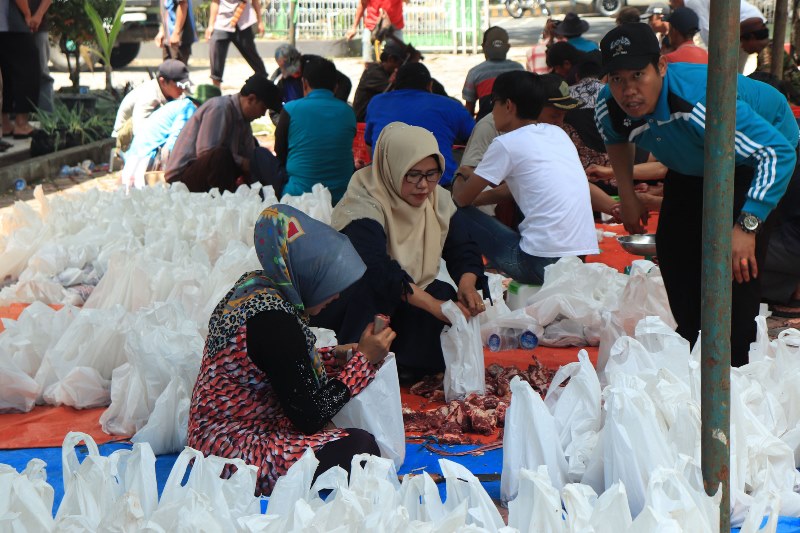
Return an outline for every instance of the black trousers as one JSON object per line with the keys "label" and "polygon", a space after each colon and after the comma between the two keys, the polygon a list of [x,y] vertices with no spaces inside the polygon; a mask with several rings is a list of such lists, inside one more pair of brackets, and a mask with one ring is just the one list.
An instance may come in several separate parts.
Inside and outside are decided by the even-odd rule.
{"label": "black trousers", "polygon": [[224,71],[229,45],[232,42],[242,56],[256,73],[268,76],[262,59],[258,52],[254,42],[253,26],[242,30],[237,29],[232,32],[221,30],[215,30],[210,40],[209,50],[211,71],[210,78],[221,82]]}
{"label": "black trousers", "polygon": [[[207,192],[216,187],[221,191],[229,191],[234,192],[238,187],[237,180],[242,175],[242,171],[235,161],[229,148],[222,146],[210,150],[188,165],[181,174],[172,178],[170,182],[180,181],[185,183],[190,192]],[[261,147],[256,147],[251,159],[251,175],[248,183],[260,182],[263,186],[272,186],[275,190],[278,197],[285,182],[285,172],[276,157],[268,149]]]}
{"label": "black trousers", "polygon": [[17,32],[0,32],[0,70],[3,78],[2,91],[3,95],[2,106],[2,113],[27,113],[34,112],[39,99],[41,73],[39,63],[39,56],[34,34]]}
{"label": "black trousers", "polygon": [[[369,280],[365,277],[341,293],[340,297],[325,308],[319,315],[311,318],[311,325],[331,329],[336,332],[338,342],[342,344],[358,342],[365,327],[374,320],[374,315],[380,313],[391,317],[391,326],[397,335],[390,348],[395,354],[398,365],[424,373],[434,373],[443,371],[445,367],[440,340],[440,335],[445,324],[426,311],[401,301],[393,308],[388,308],[382,302],[392,299],[381,293],[382,288],[371,286]],[[424,290],[439,300],[456,300],[456,290],[448,284],[439,280],[435,280]]]}
{"label": "black trousers", "polygon": [[315,454],[319,462],[312,481],[312,485],[317,477],[329,469],[335,466],[340,466],[350,475],[352,458],[356,455],[366,453],[380,457],[380,450],[373,435],[366,431],[355,428],[346,428],[349,435],[326,444]]}
{"label": "black trousers", "polygon": [[[678,325],[677,332],[693,344],[697,339],[701,324],[701,310],[704,303],[701,299],[702,229],[703,207],[703,177],[687,176],[669,169],[665,180],[663,201],[657,231],[657,255],[672,313]],[[745,283],[732,282],[731,339],[731,362],[734,367],[748,363],[749,344],[756,338],[756,325],[754,319],[758,314],[761,297],[761,281],[757,278]],[[744,204],[754,173],[753,168],[741,166],[735,169],[733,210],[731,217],[731,229]],[[763,229],[756,237],[756,258],[760,269],[764,265],[772,220],[768,220]]]}

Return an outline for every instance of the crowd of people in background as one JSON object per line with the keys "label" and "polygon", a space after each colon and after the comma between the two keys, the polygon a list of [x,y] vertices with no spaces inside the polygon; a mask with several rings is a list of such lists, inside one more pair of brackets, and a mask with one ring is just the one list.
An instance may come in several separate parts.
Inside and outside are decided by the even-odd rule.
{"label": "crowd of people in background", "polygon": [[[212,0],[205,36],[209,42],[210,84],[192,86],[187,65],[197,35],[190,0],[165,0],[162,7],[163,26],[156,39],[165,57],[154,79],[135,88],[122,100],[113,133],[125,164],[121,178],[127,187],[145,187],[147,172],[163,171],[167,183],[183,183],[191,192],[234,191],[242,184],[262,183],[281,195],[302,195],[320,183],[330,191],[334,205],[331,229],[289,209],[266,210],[255,229],[256,248],[263,270],[245,275],[213,312],[202,370],[192,402],[189,443],[205,452],[242,457],[261,465],[259,487],[266,494],[305,446],[314,447],[323,464],[348,466],[353,454],[377,449],[368,433],[328,427],[331,415],[368,384],[387,351],[394,351],[403,380],[444,369],[439,336],[447,322],[441,304],[453,300],[467,318],[484,312],[485,267],[524,283],[543,284],[546,267],[564,257],[585,257],[599,252],[594,222],[614,218],[632,233],[644,233],[650,212],[660,211],[656,244],[668,298],[681,335],[694,343],[699,328],[702,195],[709,0],[682,0],[653,4],[643,14],[631,7],[620,10],[616,26],[597,43],[586,37],[591,24],[575,13],[549,20],[524,64],[508,59],[509,35],[502,27],[489,27],[482,37],[484,60],[466,72],[460,100],[448,95],[415,48],[403,40],[402,0],[361,0],[347,40],[361,33],[364,68],[350,103],[352,84],[331,60],[282,44],[275,53],[276,69],[270,77],[253,39],[265,31],[258,1]],[[800,204],[797,166],[798,126],[790,104],[800,107],[800,74],[790,49],[782,82],[767,75],[769,33],[763,14],[742,0],[739,72],[737,97],[735,207],[731,220],[733,252],[732,363],[744,365],[761,297],[768,298],[777,314],[800,317]],[[53,97],[44,55],[36,52],[47,5],[15,0],[7,18],[0,17],[0,71],[3,75],[3,135],[28,136],[35,94],[42,110]],[[233,43],[254,72],[236,94],[220,94],[229,44]],[[309,323],[334,329],[342,346],[320,355],[310,342]],[[250,124],[268,113],[275,125],[274,152],[258,144]],[[376,313],[390,317],[391,327],[378,334],[371,324]],[[353,148],[360,141],[369,148],[371,164],[355,158]],[[249,400],[223,407],[217,400],[233,391]],[[262,398],[267,419],[253,419],[252,398]],[[437,279],[442,259],[455,286]],[[221,367],[237,369],[221,381],[214,377]]]}

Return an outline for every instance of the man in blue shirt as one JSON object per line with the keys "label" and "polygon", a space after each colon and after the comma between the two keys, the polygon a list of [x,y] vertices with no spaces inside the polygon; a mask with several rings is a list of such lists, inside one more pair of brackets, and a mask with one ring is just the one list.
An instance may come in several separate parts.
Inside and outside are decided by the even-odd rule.
{"label": "man in blue shirt", "polygon": [[162,48],[163,59],[176,59],[187,65],[191,52],[192,44],[198,40],[197,38],[192,4],[192,0],[161,0],[161,13],[162,23],[155,38],[156,46]]}
{"label": "man in blue shirt", "polygon": [[[647,215],[632,189],[633,144],[649,151],[668,168],[657,234],[657,253],[672,311],[682,336],[694,343],[700,326],[701,304],[700,266],[702,255],[702,207],[707,66],[691,64],[669,64],[660,56],[657,38],[649,26],[639,23],[620,26],[610,31],[601,42],[604,69],[608,74],[608,84],[600,94],[596,107],[596,122],[605,142],[618,185],[625,228],[632,233],[643,233]],[[732,215],[732,269],[735,280],[732,291],[731,359],[735,367],[747,363],[749,343],[756,339],[755,317],[758,313],[761,292],[757,269],[762,265],[768,241],[767,218],[783,195],[795,167],[799,130],[786,100],[778,91],[764,84],[739,76],[737,89],[734,192],[734,211]]]}
{"label": "man in blue shirt", "polygon": [[284,163],[288,179],[281,194],[296,196],[311,191],[314,184],[320,183],[330,190],[335,205],[346,191],[350,179],[355,170],[352,146],[356,131],[356,119],[353,109],[334,95],[337,85],[337,71],[333,62],[318,56],[304,55],[302,61],[302,77],[304,97],[287,103],[283,108],[275,131],[275,152],[280,161]]}
{"label": "man in blue shirt", "polygon": [[395,90],[373,97],[367,108],[365,135],[365,142],[373,148],[383,128],[391,122],[403,122],[410,125],[422,127],[432,132],[445,159],[445,167],[439,185],[446,186],[451,182],[457,166],[452,153],[453,144],[467,141],[475,124],[473,118],[463,105],[451,98],[431,93],[432,79],[429,70],[421,63],[409,63],[398,69],[395,84]]}

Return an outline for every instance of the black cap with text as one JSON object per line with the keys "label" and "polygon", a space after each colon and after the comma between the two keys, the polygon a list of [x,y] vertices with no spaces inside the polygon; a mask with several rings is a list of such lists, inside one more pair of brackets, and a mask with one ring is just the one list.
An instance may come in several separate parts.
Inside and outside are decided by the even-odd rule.
{"label": "black cap with text", "polygon": [[619,70],[639,70],[645,68],[647,64],[658,58],[660,54],[660,48],[658,40],[654,32],[648,24],[642,23],[630,23],[615,27],[604,36],[600,44],[604,72],[608,73]]}

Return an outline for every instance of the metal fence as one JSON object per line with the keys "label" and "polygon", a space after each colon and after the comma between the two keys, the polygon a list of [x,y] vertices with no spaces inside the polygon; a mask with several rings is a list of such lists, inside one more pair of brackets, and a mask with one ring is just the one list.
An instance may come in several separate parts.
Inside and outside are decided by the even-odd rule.
{"label": "metal fence", "polygon": [[[410,0],[404,7],[404,41],[413,43],[416,48],[425,51],[447,50],[455,52],[477,52],[482,38],[483,25],[488,23],[488,0]],[[295,17],[297,39],[317,39],[321,40],[340,39],[352,25],[359,0],[297,0]],[[277,38],[288,36],[290,5],[291,0],[272,0],[264,12],[266,31]]]}
{"label": "metal fence", "polygon": [[775,23],[774,22],[775,0],[748,0],[761,11],[767,20],[769,24]]}

